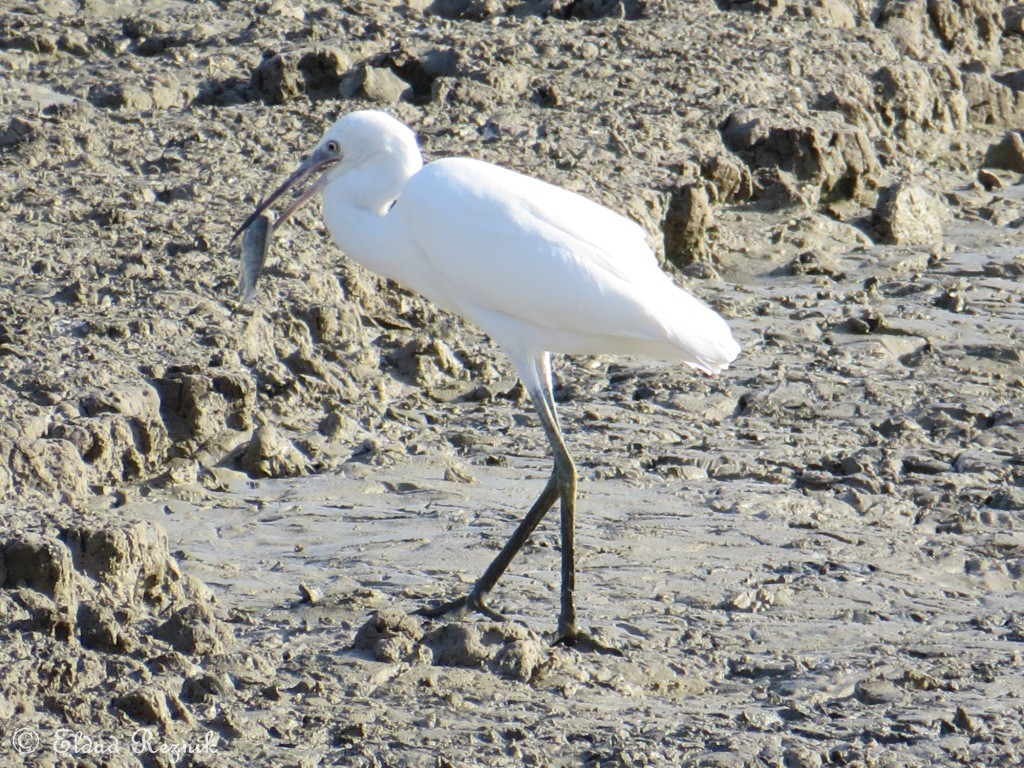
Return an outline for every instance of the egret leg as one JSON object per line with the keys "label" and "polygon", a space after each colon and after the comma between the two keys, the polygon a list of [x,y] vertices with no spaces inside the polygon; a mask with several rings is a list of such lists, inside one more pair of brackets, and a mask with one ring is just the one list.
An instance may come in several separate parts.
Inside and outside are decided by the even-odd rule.
{"label": "egret leg", "polygon": [[605,645],[579,629],[574,599],[575,587],[575,506],[577,490],[577,475],[575,466],[566,447],[553,397],[550,356],[546,353],[535,362],[535,388],[528,387],[553,453],[554,467],[552,478],[557,485],[561,515],[561,608],[556,632],[552,640],[554,644],[572,645],[577,648],[615,655],[622,655],[618,649]]}
{"label": "egret leg", "polygon": [[574,600],[575,584],[575,506],[577,487],[576,469],[564,441],[552,391],[550,356],[545,353],[528,364],[518,366],[553,452],[554,468],[542,493],[501,550],[468,595],[435,608],[422,609],[418,612],[432,617],[455,611],[473,610],[500,620],[500,615],[485,604],[486,598],[557,499],[561,510],[561,609],[553,642],[604,652],[619,653],[616,649],[608,648],[579,630]]}
{"label": "egret leg", "polygon": [[525,544],[544,516],[558,497],[556,477],[553,472],[540,496],[468,595],[435,607],[419,609],[417,614],[434,617],[457,611],[474,611],[498,620],[504,620],[503,616],[486,605],[485,600],[516,555]]}
{"label": "egret leg", "polygon": [[554,639],[556,643],[574,644],[579,635],[574,599],[575,585],[575,506],[577,486],[576,469],[564,441],[553,395],[550,362],[550,358],[546,353],[535,364],[535,379],[528,388],[553,453],[554,467],[552,478],[555,482],[560,503],[561,519],[561,607],[557,629]]}
{"label": "egret leg", "polygon": [[[546,353],[526,366],[517,366],[550,441],[555,434],[560,448],[556,450],[555,466],[540,496],[468,595],[435,607],[421,608],[417,614],[435,617],[453,612],[475,611],[499,620],[504,617],[486,605],[485,600],[556,500],[561,499],[564,508],[566,498],[564,477],[568,468],[572,489],[572,505],[575,499],[575,469],[562,441],[552,392],[550,358]],[[570,579],[568,601],[570,609],[566,615],[565,568],[565,556],[563,550],[563,608],[559,626],[559,636],[563,635],[563,620],[568,614],[575,626],[575,610],[572,604],[572,589],[574,578]],[[565,525],[563,514],[563,542]]]}

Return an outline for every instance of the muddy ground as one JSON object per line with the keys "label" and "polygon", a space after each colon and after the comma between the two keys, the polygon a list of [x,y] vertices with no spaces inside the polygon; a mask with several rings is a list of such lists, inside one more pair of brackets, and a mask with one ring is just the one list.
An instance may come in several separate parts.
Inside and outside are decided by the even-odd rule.
{"label": "muddy ground", "polygon": [[[5,1],[0,16],[0,497],[0,755],[5,765],[698,766],[1016,766],[1024,749],[1024,407],[1024,186],[1024,6],[990,0],[701,0],[696,2],[439,0],[432,3]],[[506,360],[477,330],[355,266],[331,245],[314,209],[280,232],[254,306],[237,305],[237,256],[226,241],[263,192],[291,170],[335,116],[366,106],[389,110],[417,130],[428,159],[460,153],[491,160],[588,194],[641,222],[671,272],[728,318],[745,351],[726,375],[711,379],[658,363],[607,358],[558,360],[558,400],[581,475],[579,604],[583,622],[621,657],[548,646],[557,608],[558,526],[546,522],[500,584],[493,600],[511,619],[419,620],[416,607],[465,592],[499,547],[548,474],[546,442]]]}

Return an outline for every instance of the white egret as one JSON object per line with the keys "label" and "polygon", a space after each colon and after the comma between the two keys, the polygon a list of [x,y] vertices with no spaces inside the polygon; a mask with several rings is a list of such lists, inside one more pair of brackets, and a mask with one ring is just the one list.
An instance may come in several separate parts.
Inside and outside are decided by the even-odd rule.
{"label": "white egret", "polygon": [[552,390],[550,354],[628,354],[680,362],[709,374],[725,370],[741,351],[724,319],[674,282],[660,268],[640,226],[582,196],[498,166],[467,158],[440,159],[425,166],[413,131],[395,119],[379,111],[358,111],[340,118],[328,131],[300,167],[262,202],[235,234],[245,231],[285,191],[321,171],[318,179],[295,197],[273,224],[275,229],[318,192],[323,194],[323,218],[336,244],[355,261],[477,324],[512,361],[534,404],[554,455],[554,469],[539,498],[468,595],[424,613],[472,610],[500,618],[484,601],[555,500],[561,508],[561,609],[554,641],[572,644],[589,639],[579,630],[574,601],[575,573],[574,523],[577,476],[561,431]]}

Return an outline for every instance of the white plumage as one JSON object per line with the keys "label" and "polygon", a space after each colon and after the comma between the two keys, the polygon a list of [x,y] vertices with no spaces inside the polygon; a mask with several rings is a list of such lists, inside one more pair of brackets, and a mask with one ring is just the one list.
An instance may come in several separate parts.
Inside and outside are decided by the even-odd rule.
{"label": "white plumage", "polygon": [[572,540],[576,481],[574,466],[565,449],[551,391],[550,354],[630,354],[681,362],[710,374],[724,370],[741,351],[724,319],[674,282],[660,268],[638,225],[582,196],[498,166],[466,158],[441,159],[424,166],[413,132],[382,112],[365,111],[348,114],[331,127],[303,165],[264,202],[240,230],[245,228],[286,189],[320,170],[325,172],[280,215],[274,228],[318,191],[324,194],[324,218],[334,240],[352,259],[474,322],[507,353],[533,399],[555,454],[555,467],[548,485],[513,537],[469,596],[441,607],[440,611],[466,607],[494,614],[482,601],[556,498],[561,498],[563,551],[562,609],[556,639],[572,643],[586,638],[577,628],[573,596],[575,570]]}

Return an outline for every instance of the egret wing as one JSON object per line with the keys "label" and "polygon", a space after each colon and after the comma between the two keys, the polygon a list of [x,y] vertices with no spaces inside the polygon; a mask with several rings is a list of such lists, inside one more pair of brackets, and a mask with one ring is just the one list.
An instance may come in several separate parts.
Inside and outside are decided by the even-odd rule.
{"label": "egret wing", "polygon": [[[711,315],[724,325],[711,310],[677,286],[661,271],[640,227],[605,208],[571,192],[489,164],[460,159],[432,162],[409,181],[394,211],[406,221],[419,256],[436,284],[438,295],[428,297],[463,313],[494,337],[503,332],[499,318],[510,318],[537,330],[534,336],[565,339],[567,335],[597,339],[646,339],[675,344],[688,315],[693,318],[697,336]],[[611,342],[608,352],[623,347]]]}

